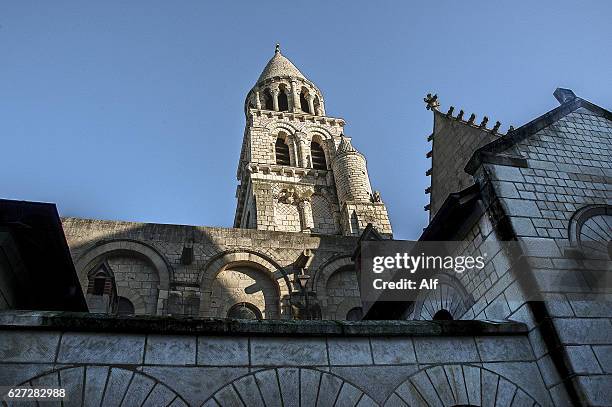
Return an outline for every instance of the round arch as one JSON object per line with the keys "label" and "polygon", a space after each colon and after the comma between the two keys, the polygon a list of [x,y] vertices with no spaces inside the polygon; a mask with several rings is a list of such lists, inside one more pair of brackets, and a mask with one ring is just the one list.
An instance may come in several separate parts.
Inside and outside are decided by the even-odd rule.
{"label": "round arch", "polygon": [[86,277],[87,271],[104,257],[113,254],[129,253],[138,255],[149,261],[157,271],[159,278],[159,290],[168,290],[171,278],[173,273],[170,265],[163,255],[153,247],[145,243],[133,240],[105,240],[98,242],[91,248],[79,257],[75,263],[75,267],[80,278]]}
{"label": "round arch", "polygon": [[134,313],[138,315],[141,314],[143,315],[146,314],[146,306],[144,300],[141,295],[128,287],[124,286],[117,286],[117,296],[124,297],[131,301],[134,306]]}
{"label": "round arch", "polygon": [[434,290],[424,290],[419,296],[405,315],[406,319],[423,320],[433,320],[436,315],[440,316],[439,312],[445,310],[451,317],[451,319],[459,319],[472,307],[475,302],[473,296],[468,292],[460,281],[454,276],[442,272],[431,276],[438,279],[439,283],[438,289]]}
{"label": "round arch", "polygon": [[426,367],[414,373],[398,386],[385,401],[384,406],[441,406],[448,407],[460,405],[493,406],[508,406],[512,400],[512,405],[522,405],[537,406],[550,404],[550,401],[538,400],[526,389],[524,384],[518,383],[491,370],[474,365],[464,364],[449,364]]}
{"label": "round arch", "polygon": [[170,286],[170,282],[173,277],[173,272],[169,263],[161,253],[153,247],[140,241],[125,239],[118,239],[114,240],[103,240],[96,242],[94,246],[81,255],[75,262],[75,268],[80,281],[86,281],[88,271],[106,258],[112,255],[121,254],[134,255],[145,260],[153,267],[157,274],[159,281],[157,297],[154,312],[158,315],[162,314],[164,306],[164,298],[167,298]]}
{"label": "round arch", "polygon": [[[85,365],[83,366],[71,366],[50,370],[30,378],[20,383],[19,387],[49,387],[66,389],[71,405],[118,405],[122,403],[126,405],[168,405],[177,399],[177,404],[188,406],[187,401],[177,392],[167,385],[156,378],[143,372],[132,370],[110,365],[92,366]],[[142,388],[148,388],[149,392],[141,392]]]}
{"label": "round arch", "polygon": [[575,212],[570,219],[568,227],[568,236],[571,247],[582,249],[582,242],[586,234],[591,236],[587,238],[600,243],[604,251],[606,246],[610,247],[612,240],[612,205],[589,205],[582,208]]}
{"label": "round arch", "polygon": [[[232,250],[219,253],[212,257],[203,267],[198,280],[200,285],[201,296],[200,313],[203,316],[211,306],[210,299],[212,292],[213,283],[217,276],[223,271],[234,266],[245,266],[253,268],[262,272],[272,281],[278,293],[280,302],[291,294],[291,286],[289,278],[284,269],[277,263],[266,255],[247,249],[243,250]],[[282,306],[279,313],[283,314]]]}
{"label": "round arch", "polygon": [[[240,398],[251,401],[250,405],[278,405],[280,395],[292,394],[299,395],[300,405],[339,406],[343,405],[348,406],[379,406],[372,398],[356,385],[333,373],[311,368],[285,367],[270,368],[247,374],[234,380],[215,392],[203,405],[220,405],[216,402],[222,399],[221,406],[226,407],[237,405],[241,405]],[[234,405],[232,399],[227,399],[228,395],[233,395],[237,398]],[[326,383],[334,383],[333,387],[325,384]],[[290,405],[286,400],[285,405]],[[296,406],[298,400],[294,400]]]}

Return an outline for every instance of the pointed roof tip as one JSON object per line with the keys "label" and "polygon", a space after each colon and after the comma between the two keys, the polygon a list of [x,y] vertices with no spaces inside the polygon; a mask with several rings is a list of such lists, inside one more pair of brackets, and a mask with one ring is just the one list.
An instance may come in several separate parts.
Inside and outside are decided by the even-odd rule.
{"label": "pointed roof tip", "polygon": [[554,91],[553,95],[557,100],[560,104],[563,104],[570,101],[575,99],[577,97],[574,92],[570,89],[566,88],[558,88]]}
{"label": "pointed roof tip", "polygon": [[357,152],[358,154],[358,151],[353,147],[351,142],[349,138],[347,138],[344,134],[340,134],[341,139],[336,152],[337,155],[344,153]]}
{"label": "pointed roof tip", "polygon": [[280,45],[278,42],[275,47],[275,52],[273,56],[269,61],[256,82],[258,83],[276,76],[285,76],[296,77],[302,79],[307,79],[290,60],[281,53]]}

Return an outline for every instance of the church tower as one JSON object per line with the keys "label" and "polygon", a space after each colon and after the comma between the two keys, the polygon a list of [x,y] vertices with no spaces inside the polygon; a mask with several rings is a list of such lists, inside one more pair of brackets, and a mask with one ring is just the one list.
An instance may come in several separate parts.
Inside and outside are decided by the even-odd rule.
{"label": "church tower", "polygon": [[359,236],[369,222],[384,236],[392,237],[392,231],[386,208],[378,192],[372,191],[367,170],[365,157],[354,148],[350,138],[343,135],[344,119],[326,116],[324,96],[316,85],[305,77],[281,52],[277,43],[275,53],[246,97],[245,106],[246,124],[237,175],[239,183],[236,194],[238,201],[233,227],[264,230],[334,235]]}

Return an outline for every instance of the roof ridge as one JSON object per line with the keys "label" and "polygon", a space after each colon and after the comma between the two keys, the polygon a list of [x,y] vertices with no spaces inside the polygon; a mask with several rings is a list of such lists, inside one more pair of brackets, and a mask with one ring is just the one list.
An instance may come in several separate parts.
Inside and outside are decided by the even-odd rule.
{"label": "roof ridge", "polygon": [[[494,135],[503,136],[505,133],[500,132],[501,122],[497,120],[492,128],[488,128],[487,125],[489,120],[488,116],[484,115],[480,124],[476,124],[475,120],[476,118],[476,114],[472,113],[467,121],[463,119],[464,114],[464,110],[460,109],[459,113],[454,117],[453,114],[455,107],[451,105],[445,115],[439,110],[440,105],[437,94],[433,95],[430,93],[423,99],[426,104],[426,109],[434,111],[444,115],[448,118],[470,126],[490,133]],[[508,131],[514,130],[513,126],[510,126]]]}

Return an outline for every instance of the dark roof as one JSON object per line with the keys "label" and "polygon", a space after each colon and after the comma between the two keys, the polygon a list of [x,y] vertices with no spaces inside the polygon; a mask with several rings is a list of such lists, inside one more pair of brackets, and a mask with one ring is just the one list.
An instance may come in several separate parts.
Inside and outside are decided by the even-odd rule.
{"label": "dark roof", "polygon": [[19,309],[43,310],[87,311],[87,307],[65,237],[60,219],[55,205],[50,203],[31,202],[0,199],[0,228],[8,231],[14,242],[23,268],[8,271],[15,273],[16,285],[14,295]]}
{"label": "dark roof", "polygon": [[538,117],[526,124],[518,128],[508,132],[506,135],[478,149],[472,156],[465,167],[465,171],[472,175],[488,155],[501,153],[533,134],[546,127],[556,122],[567,115],[581,108],[584,108],[607,119],[612,121],[612,113],[605,109],[575,95],[571,90],[558,88],[554,94],[561,104],[556,108]]}

